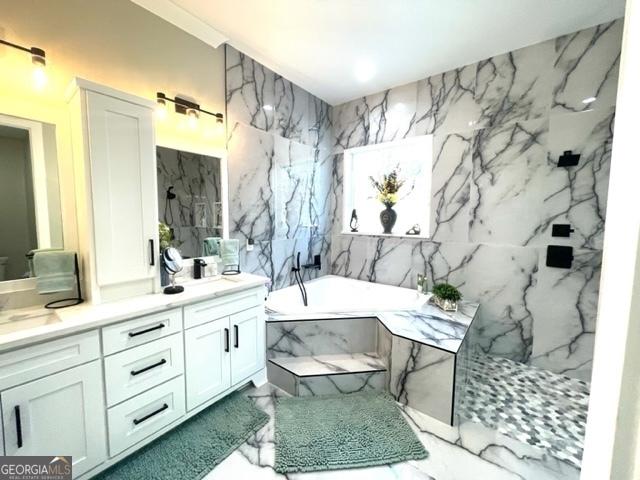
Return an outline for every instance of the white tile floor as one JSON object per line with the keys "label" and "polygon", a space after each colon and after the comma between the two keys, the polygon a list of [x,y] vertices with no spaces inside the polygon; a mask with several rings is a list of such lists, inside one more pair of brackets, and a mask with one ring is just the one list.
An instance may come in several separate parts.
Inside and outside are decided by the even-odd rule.
{"label": "white tile floor", "polygon": [[405,407],[402,412],[430,454],[428,459],[401,463],[382,467],[299,474],[285,476],[277,474],[273,469],[275,451],[273,433],[274,398],[287,394],[269,384],[257,389],[252,388],[243,392],[256,402],[257,406],[270,414],[270,422],[233,453],[207,476],[206,480],[229,479],[275,479],[306,480],[325,479],[372,480],[400,479],[447,480],[570,480],[579,478],[579,470],[573,466],[548,455],[542,450],[518,441],[477,423],[466,421],[457,427],[451,427]]}

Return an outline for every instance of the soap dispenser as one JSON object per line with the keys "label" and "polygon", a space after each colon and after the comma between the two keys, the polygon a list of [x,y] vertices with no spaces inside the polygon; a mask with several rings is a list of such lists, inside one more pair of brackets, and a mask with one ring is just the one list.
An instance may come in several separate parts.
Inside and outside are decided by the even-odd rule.
{"label": "soap dispenser", "polygon": [[207,265],[205,261],[201,258],[196,258],[195,260],[194,258],[193,274],[193,278],[196,279],[200,279],[205,277],[205,268]]}

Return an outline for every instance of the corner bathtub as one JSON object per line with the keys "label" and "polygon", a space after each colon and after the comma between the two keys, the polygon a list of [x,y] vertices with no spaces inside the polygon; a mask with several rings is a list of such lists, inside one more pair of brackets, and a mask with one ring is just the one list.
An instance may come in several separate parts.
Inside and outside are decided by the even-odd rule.
{"label": "corner bathtub", "polygon": [[294,314],[355,312],[369,312],[415,310],[425,304],[426,297],[411,289],[380,284],[331,275],[327,275],[304,283],[308,298],[308,307],[304,306],[299,288],[296,284],[270,293],[266,302],[266,306],[270,311],[285,315]]}

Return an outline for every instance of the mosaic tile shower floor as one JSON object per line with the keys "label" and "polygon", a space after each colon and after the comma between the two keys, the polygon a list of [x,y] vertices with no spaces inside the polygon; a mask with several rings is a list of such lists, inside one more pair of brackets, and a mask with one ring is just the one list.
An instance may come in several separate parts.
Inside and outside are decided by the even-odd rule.
{"label": "mosaic tile shower floor", "polygon": [[567,462],[579,468],[581,463],[589,396],[589,385],[584,382],[501,358],[487,356],[471,359],[469,368],[468,393],[464,396],[460,406],[462,416],[472,421],[477,422],[522,442],[541,449],[554,457]]}

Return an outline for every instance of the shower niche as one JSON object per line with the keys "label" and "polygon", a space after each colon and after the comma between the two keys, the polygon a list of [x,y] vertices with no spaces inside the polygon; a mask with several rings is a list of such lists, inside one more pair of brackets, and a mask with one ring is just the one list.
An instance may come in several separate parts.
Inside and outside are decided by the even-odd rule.
{"label": "shower niche", "polygon": [[158,146],[157,151],[157,169],[159,221],[169,227],[171,234],[171,245],[179,250],[183,258],[194,258],[208,255],[204,250],[206,238],[223,237],[223,222],[222,162],[220,158]]}

